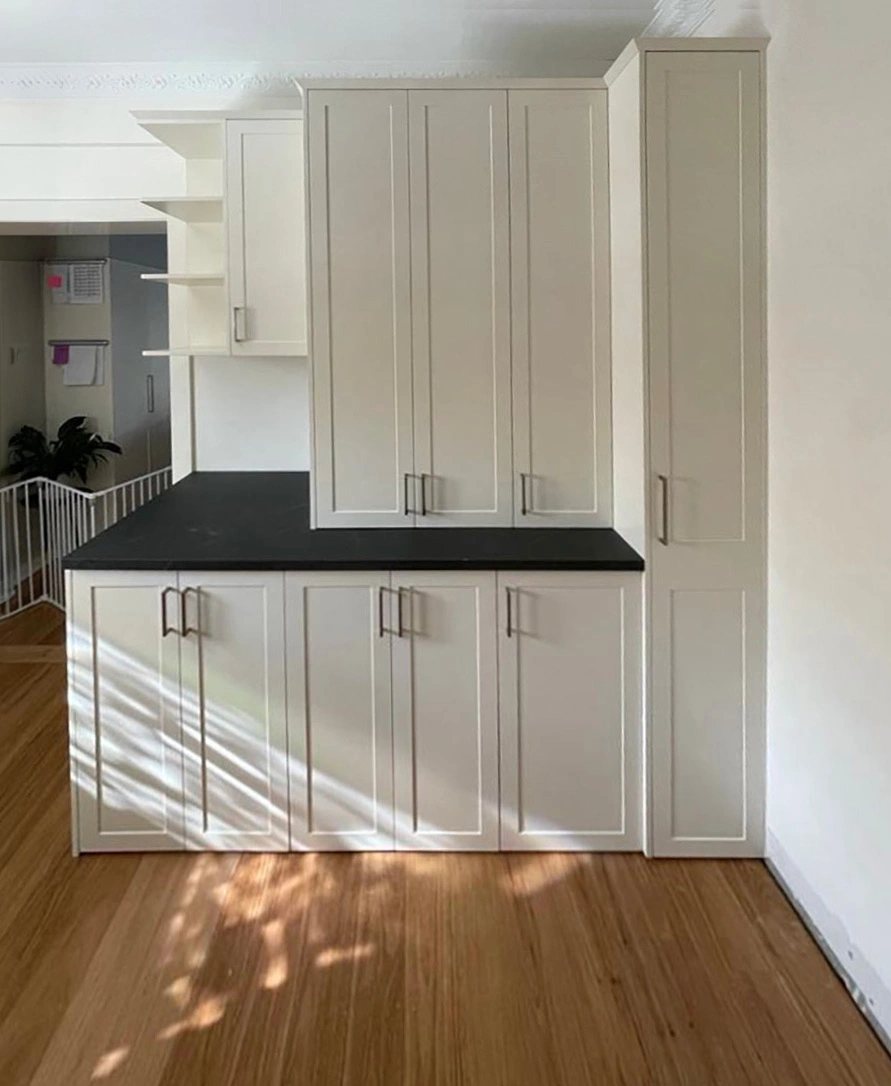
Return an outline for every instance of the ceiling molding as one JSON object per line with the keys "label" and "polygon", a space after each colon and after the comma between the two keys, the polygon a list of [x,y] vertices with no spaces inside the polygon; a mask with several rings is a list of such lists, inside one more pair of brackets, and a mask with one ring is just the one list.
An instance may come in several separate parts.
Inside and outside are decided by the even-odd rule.
{"label": "ceiling molding", "polygon": [[251,66],[224,63],[206,65],[146,63],[79,63],[75,64],[0,64],[0,98],[13,99],[58,98],[118,98],[122,99],[193,96],[231,97],[235,96],[264,97],[293,97],[299,95],[298,78],[303,73],[282,68],[256,69]]}
{"label": "ceiling molding", "polygon": [[656,0],[654,17],[644,32],[643,36],[666,37],[692,37],[714,13],[717,0]]}

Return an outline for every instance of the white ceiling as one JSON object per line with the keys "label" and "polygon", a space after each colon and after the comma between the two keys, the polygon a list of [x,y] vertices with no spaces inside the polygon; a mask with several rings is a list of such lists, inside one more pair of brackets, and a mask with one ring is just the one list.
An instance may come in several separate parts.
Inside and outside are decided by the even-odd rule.
{"label": "white ceiling", "polygon": [[99,64],[113,62],[203,64],[237,63],[258,68],[277,66],[309,74],[438,74],[482,72],[537,75],[600,74],[631,37],[641,32],[653,16],[654,0],[149,0],[0,0],[0,64]]}

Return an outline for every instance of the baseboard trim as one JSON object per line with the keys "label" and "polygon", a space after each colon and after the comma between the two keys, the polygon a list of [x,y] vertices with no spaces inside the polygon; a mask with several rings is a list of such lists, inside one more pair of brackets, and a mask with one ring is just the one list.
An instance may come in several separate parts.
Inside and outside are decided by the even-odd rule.
{"label": "baseboard trim", "polygon": [[[771,841],[768,855],[764,861],[771,875],[799,917],[819,949],[842,982],[860,1012],[887,1051],[891,1056],[891,1033],[873,1011],[870,1000],[840,955],[825,936],[812,915],[792,886],[775,857],[781,850],[775,841]],[[891,993],[887,993],[887,1003],[891,1007]]]}

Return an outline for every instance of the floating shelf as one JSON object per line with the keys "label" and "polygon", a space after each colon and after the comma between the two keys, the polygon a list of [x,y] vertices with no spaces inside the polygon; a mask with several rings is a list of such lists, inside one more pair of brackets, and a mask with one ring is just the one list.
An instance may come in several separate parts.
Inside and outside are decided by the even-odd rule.
{"label": "floating shelf", "polygon": [[140,276],[142,280],[164,284],[194,286],[223,284],[225,280],[223,273],[145,273]]}
{"label": "floating shelf", "polygon": [[229,350],[228,346],[202,346],[192,345],[179,348],[170,348],[145,350],[141,352],[143,357],[199,356],[229,356]]}
{"label": "floating shelf", "polygon": [[162,112],[154,114],[137,111],[133,113],[142,128],[185,159],[221,159],[223,154],[224,118],[219,116],[190,116],[182,112]]}
{"label": "floating shelf", "polygon": [[183,197],[152,199],[145,199],[141,202],[146,206],[186,223],[201,223],[222,222],[223,202],[221,197],[204,197],[184,196]]}

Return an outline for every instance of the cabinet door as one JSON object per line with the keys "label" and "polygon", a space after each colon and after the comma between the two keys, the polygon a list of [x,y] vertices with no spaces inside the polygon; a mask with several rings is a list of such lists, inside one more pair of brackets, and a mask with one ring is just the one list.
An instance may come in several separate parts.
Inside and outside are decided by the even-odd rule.
{"label": "cabinet door", "polygon": [[641,847],[640,757],[642,724],[641,673],[641,578],[637,575],[573,573],[499,574],[499,649],[502,848],[522,850],[635,850]]}
{"label": "cabinet door", "polygon": [[759,55],[742,53],[702,54],[649,54],[646,59],[646,132],[649,310],[649,405],[653,541],[648,566],[651,596],[653,850],[659,855],[759,856],[763,849],[765,628],[764,570],[765,436],[762,343],[762,183]]}
{"label": "cabinet door", "polygon": [[510,405],[510,322],[507,100],[505,91],[416,90],[409,93],[411,183],[412,303],[416,470],[422,477],[420,509],[425,513],[424,525],[509,525],[512,520]]}
{"label": "cabinet door", "polygon": [[313,386],[315,523],[322,527],[357,526],[405,526],[413,523],[413,464],[408,182],[407,92],[378,90],[310,90],[306,94],[312,369]]}
{"label": "cabinet door", "polygon": [[446,573],[392,574],[398,601],[393,648],[394,759],[395,763],[396,849],[491,850],[498,849],[498,757],[495,610],[495,574]]}
{"label": "cabinet door", "polygon": [[230,306],[232,315],[231,354],[236,355],[307,355],[306,313],[305,222],[303,150],[303,121],[298,119],[227,121],[226,126],[226,191]]}
{"label": "cabinet door", "polygon": [[606,92],[601,90],[509,91],[514,459],[514,504],[517,526],[579,526],[612,524],[608,199]]}
{"label": "cabinet door", "polygon": [[68,628],[73,803],[80,851],[166,850],[183,848],[183,758],[179,703],[179,637],[174,629],[165,637],[163,608],[175,628],[177,620],[176,574],[127,572],[70,573]]}
{"label": "cabinet door", "polygon": [[288,849],[283,574],[225,573],[180,574],[180,587],[183,597],[184,635],[182,639],[182,705],[186,760],[186,817],[188,846],[197,849],[270,851]]}
{"label": "cabinet door", "polygon": [[287,631],[291,822],[291,848],[311,850],[392,850],[393,842],[392,741],[390,659],[390,598],[388,573],[296,573],[287,575]]}

